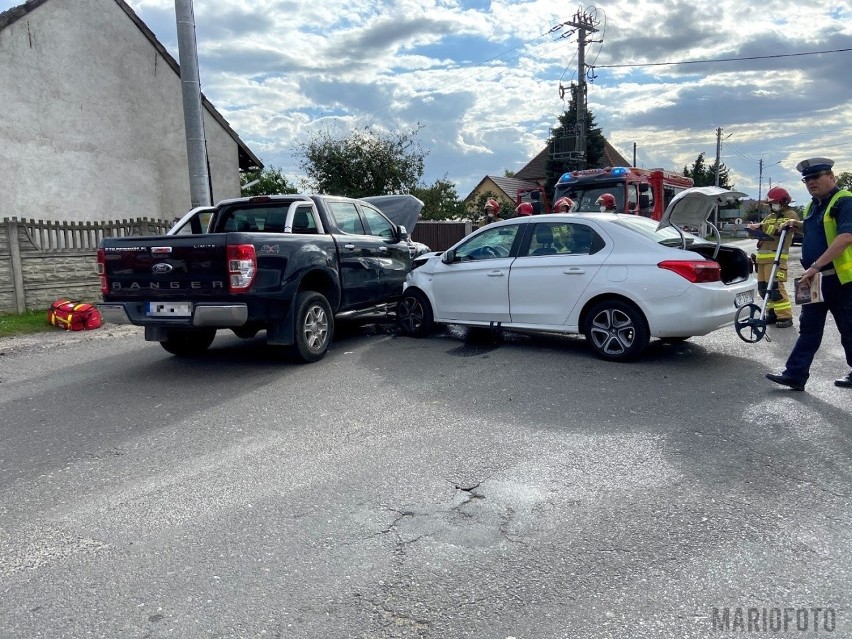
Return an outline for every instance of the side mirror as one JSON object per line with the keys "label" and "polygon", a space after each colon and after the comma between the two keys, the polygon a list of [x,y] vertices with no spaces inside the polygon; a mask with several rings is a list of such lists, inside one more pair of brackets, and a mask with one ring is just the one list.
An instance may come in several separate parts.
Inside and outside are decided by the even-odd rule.
{"label": "side mirror", "polygon": [[650,189],[650,185],[646,183],[640,183],[638,186],[640,194],[641,193],[647,193]]}
{"label": "side mirror", "polygon": [[399,241],[406,241],[409,239],[409,235],[405,227],[406,226],[397,226],[397,234]]}
{"label": "side mirror", "polygon": [[540,192],[538,191],[530,191],[529,194],[530,197],[534,202],[539,200],[540,198]]}
{"label": "side mirror", "polygon": [[442,253],[441,261],[446,264],[450,264],[454,262],[456,258],[454,250],[450,249]]}
{"label": "side mirror", "polygon": [[639,196],[639,208],[643,210],[650,208],[650,196],[641,194]]}

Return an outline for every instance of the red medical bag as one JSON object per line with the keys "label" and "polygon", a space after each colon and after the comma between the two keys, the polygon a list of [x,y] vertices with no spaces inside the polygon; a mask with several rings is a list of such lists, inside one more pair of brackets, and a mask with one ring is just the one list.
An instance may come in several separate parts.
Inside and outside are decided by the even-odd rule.
{"label": "red medical bag", "polygon": [[52,303],[48,311],[48,323],[61,328],[74,331],[94,329],[101,327],[101,317],[99,311],[91,304],[61,299]]}

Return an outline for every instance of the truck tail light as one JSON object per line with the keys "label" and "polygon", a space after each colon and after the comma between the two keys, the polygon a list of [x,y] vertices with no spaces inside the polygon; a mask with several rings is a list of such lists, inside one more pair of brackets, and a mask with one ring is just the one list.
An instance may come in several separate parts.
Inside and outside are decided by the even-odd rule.
{"label": "truck tail light", "polygon": [[705,283],[721,281],[720,265],[714,261],[669,260],[658,263],[658,267],[664,269],[674,272],[693,283]]}
{"label": "truck tail light", "polygon": [[255,249],[253,245],[249,244],[241,244],[237,245],[227,245],[227,257],[229,276],[229,291],[232,293],[239,293],[247,291],[251,286],[257,272],[257,262]]}
{"label": "truck tail light", "polygon": [[100,283],[100,289],[102,294],[108,294],[108,289],[105,268],[105,252],[103,248],[99,248],[97,252],[97,260],[96,271],[99,277]]}

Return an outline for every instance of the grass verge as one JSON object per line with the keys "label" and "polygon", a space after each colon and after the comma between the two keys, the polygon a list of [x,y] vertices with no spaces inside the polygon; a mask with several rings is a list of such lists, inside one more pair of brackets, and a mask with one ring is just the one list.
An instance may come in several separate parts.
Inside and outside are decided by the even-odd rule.
{"label": "grass verge", "polygon": [[0,337],[6,337],[15,335],[28,334],[47,331],[55,331],[59,329],[47,323],[47,309],[36,311],[29,311],[21,315],[15,314],[0,314]]}

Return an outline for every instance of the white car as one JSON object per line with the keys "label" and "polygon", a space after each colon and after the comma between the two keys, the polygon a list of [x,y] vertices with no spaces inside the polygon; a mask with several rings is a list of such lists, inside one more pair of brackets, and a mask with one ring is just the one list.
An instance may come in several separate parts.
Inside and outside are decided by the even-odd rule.
{"label": "white car", "polygon": [[716,206],[745,195],[715,187],[700,187],[680,192],[671,202],[660,223],[637,215],[598,213],[552,214],[510,219],[483,227],[441,254],[425,255],[408,275],[397,313],[402,334],[425,337],[437,323],[534,332],[583,333],[598,355],[607,360],[634,360],[653,337],[675,342],[702,335],[733,324],[737,307],[754,301],[756,283],[748,256],[741,249],[703,240],[678,228],[683,225],[700,227]]}

